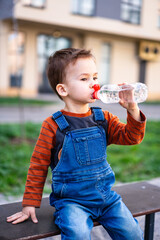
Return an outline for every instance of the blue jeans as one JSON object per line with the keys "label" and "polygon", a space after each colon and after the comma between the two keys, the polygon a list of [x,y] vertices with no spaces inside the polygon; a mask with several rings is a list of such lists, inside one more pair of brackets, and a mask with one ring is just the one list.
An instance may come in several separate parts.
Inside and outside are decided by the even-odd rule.
{"label": "blue jeans", "polygon": [[113,195],[112,200],[117,198],[114,203],[110,206],[104,206],[100,208],[99,207],[91,208],[86,207],[78,203],[72,202],[66,200],[58,204],[58,210],[54,213],[55,222],[61,230],[61,240],[90,240],[91,238],[90,234],[93,226],[93,221],[94,219],[100,223],[106,230],[110,236],[114,240],[143,240],[143,234],[136,219],[134,219],[132,215],[128,209],[122,201],[120,197],[116,196],[117,194],[114,192],[112,192]]}

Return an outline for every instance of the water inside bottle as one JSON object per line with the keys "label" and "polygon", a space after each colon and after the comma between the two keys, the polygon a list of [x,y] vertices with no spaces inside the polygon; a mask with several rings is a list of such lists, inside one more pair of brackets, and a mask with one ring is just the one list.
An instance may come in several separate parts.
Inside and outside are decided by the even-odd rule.
{"label": "water inside bottle", "polygon": [[105,103],[115,103],[119,102],[120,98],[119,97],[119,92],[115,91],[111,91],[106,89],[102,89],[101,91],[100,89],[101,100]]}
{"label": "water inside bottle", "polygon": [[104,85],[100,90],[99,92],[100,98],[104,103],[117,103],[121,100],[119,99],[126,101],[133,101],[133,96],[132,92],[133,88],[131,85],[124,85],[120,86],[116,85]]}
{"label": "water inside bottle", "polygon": [[99,92],[100,98],[104,103],[117,103],[121,100],[122,100],[129,103],[134,102],[138,103],[143,102],[147,99],[148,91],[147,92],[147,87],[145,84],[139,83],[135,83],[137,84],[128,84],[119,86],[117,85],[106,85],[101,88]]}
{"label": "water inside bottle", "polygon": [[147,98],[148,94],[148,90],[146,85],[141,83],[138,83],[135,89],[134,90],[134,102],[139,103],[144,102]]}

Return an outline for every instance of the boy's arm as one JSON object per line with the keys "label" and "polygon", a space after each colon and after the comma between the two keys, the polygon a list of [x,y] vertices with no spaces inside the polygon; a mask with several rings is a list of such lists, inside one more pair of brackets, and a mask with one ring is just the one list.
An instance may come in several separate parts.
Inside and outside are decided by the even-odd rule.
{"label": "boy's arm", "polygon": [[128,111],[133,118],[137,121],[141,121],[140,111],[138,106],[137,103],[131,102],[127,103],[129,102],[125,102],[122,100],[120,100],[119,104]]}
{"label": "boy's arm", "polygon": [[49,117],[43,122],[40,133],[39,137],[36,144],[31,158],[30,165],[28,172],[27,178],[23,200],[22,205],[23,207],[28,206],[40,207],[42,196],[44,186],[51,160],[51,148],[52,150],[55,144],[55,135],[57,127],[56,126],[53,120]]}
{"label": "boy's arm", "polygon": [[57,127],[55,123],[53,121],[51,117],[48,117],[43,123],[41,129],[40,134],[35,147],[31,158],[30,165],[28,172],[25,190],[22,204],[23,208],[22,211],[12,215],[7,218],[7,222],[11,222],[15,224],[22,222],[26,220],[30,217],[34,223],[37,223],[38,221],[36,217],[35,208],[40,206],[42,195],[44,185],[51,159],[51,149],[54,147],[55,143],[55,139]]}
{"label": "boy's arm", "polygon": [[135,111],[131,111],[127,110],[127,123],[125,124],[119,121],[118,117],[113,115],[110,113],[106,111],[105,112],[105,117],[108,122],[108,135],[107,137],[108,141],[108,145],[110,144],[129,145],[139,144],[143,139],[145,132],[146,118],[142,112],[138,109]]}

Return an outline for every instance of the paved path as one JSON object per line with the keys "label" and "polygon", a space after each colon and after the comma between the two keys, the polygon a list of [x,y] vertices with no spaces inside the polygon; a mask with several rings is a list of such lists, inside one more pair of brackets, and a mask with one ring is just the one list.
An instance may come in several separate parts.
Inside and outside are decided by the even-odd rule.
{"label": "paved path", "polygon": [[[1,107],[0,105],[0,123],[7,123],[26,122],[30,121],[35,122],[41,122],[50,115],[58,110],[62,109],[64,106],[63,102],[54,97],[53,99],[55,100],[55,98],[57,102],[58,103],[45,106],[35,107],[34,106],[28,107],[22,107],[22,108],[11,106],[13,107]],[[99,106],[103,108],[105,110],[107,110],[116,115],[121,119],[124,120],[126,119],[126,110],[123,108],[118,104],[106,104],[99,102],[101,101],[95,101],[97,102],[91,105],[92,106]],[[154,105],[140,104],[139,106],[142,111],[143,111],[147,118],[147,119],[160,120],[160,105]]]}

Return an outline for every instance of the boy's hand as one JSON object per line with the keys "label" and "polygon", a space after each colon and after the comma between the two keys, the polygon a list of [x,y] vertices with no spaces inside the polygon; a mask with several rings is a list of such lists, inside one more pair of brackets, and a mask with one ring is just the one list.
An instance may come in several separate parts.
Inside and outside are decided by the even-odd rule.
{"label": "boy's hand", "polygon": [[7,222],[12,222],[12,224],[16,224],[22,222],[26,220],[30,217],[31,217],[31,218],[34,223],[38,223],[38,221],[36,217],[35,208],[36,207],[27,206],[25,207],[23,207],[22,211],[12,215],[8,217],[7,218]]}
{"label": "boy's hand", "polygon": [[[138,107],[137,103],[134,102],[133,97],[133,89],[128,89],[130,90],[120,91],[119,94],[120,99],[119,104],[123,107],[127,109],[127,110],[132,116],[135,120],[139,121],[141,120],[139,107]],[[126,83],[125,83],[121,84],[118,85],[121,86],[126,85]],[[128,86],[129,88],[129,85]]]}
{"label": "boy's hand", "polygon": [[131,102],[127,102],[121,99],[119,102],[119,103],[122,107],[127,109],[129,111],[133,111],[134,110],[139,109],[137,103]]}

